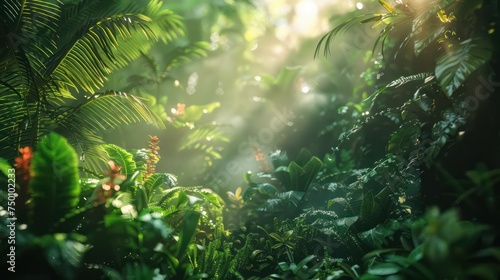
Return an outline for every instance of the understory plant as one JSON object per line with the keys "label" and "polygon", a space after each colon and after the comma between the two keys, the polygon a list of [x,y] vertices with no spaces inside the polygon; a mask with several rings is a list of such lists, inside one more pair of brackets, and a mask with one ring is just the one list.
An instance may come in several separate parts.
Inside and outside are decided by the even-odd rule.
{"label": "understory plant", "polygon": [[[44,277],[52,279],[77,279],[106,277],[113,279],[149,279],[153,277],[161,277],[169,279],[190,278],[196,265],[199,248],[195,244],[209,243],[217,232],[223,235],[221,216],[222,201],[218,195],[204,187],[178,187],[175,175],[163,173],[151,173],[155,152],[158,148],[158,139],[153,136],[145,155],[141,149],[138,158],[145,161],[135,161],[132,154],[117,146],[107,144],[103,148],[111,159],[109,168],[98,178],[80,178],[78,167],[78,155],[64,137],[52,133],[41,139],[35,152],[31,156],[31,149],[23,148],[24,156],[17,159],[15,166],[19,192],[30,196],[22,202],[18,198],[16,208],[27,213],[26,217],[16,216],[16,277]],[[2,252],[9,246],[6,238],[8,234],[6,225],[2,230]],[[7,225],[9,217],[7,211],[2,211],[2,224]],[[39,266],[29,265],[34,258]],[[2,191],[2,200],[7,198]],[[190,262],[194,255],[195,261]]]}

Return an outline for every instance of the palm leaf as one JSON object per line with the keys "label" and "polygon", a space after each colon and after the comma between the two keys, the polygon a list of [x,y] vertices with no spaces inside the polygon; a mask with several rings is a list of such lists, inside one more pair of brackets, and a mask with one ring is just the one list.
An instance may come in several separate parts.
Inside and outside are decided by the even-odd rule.
{"label": "palm leaf", "polygon": [[51,133],[42,139],[39,143],[36,151],[33,157],[31,171],[34,175],[30,181],[30,189],[32,200],[33,210],[31,214],[33,226],[33,230],[38,233],[47,233],[56,222],[71,212],[78,203],[80,192],[77,155],[74,150],[64,138],[54,133]]}
{"label": "palm leaf", "polygon": [[166,128],[163,123],[148,107],[148,106],[135,96],[120,92],[109,91],[101,94],[95,94],[79,105],[60,113],[57,120],[59,121],[61,126],[72,130],[78,126],[84,127],[91,131],[96,132],[119,127],[120,125],[144,122],[151,124],[161,129]]}
{"label": "palm leaf", "polygon": [[165,42],[175,39],[177,35],[182,34],[182,25],[180,17],[168,10],[161,9],[161,1],[151,0],[144,13],[130,12],[135,10],[127,7],[118,13],[101,18],[93,18],[80,28],[69,41],[59,48],[57,53],[48,61],[45,76],[51,76],[57,81],[63,82],[62,87],[74,87],[77,91],[81,88],[92,93],[96,89],[102,87],[104,80],[110,72],[124,66],[129,62],[136,58],[152,44],[151,38],[155,40],[161,39]]}
{"label": "palm leaf", "polygon": [[47,34],[47,32],[54,31],[57,26],[60,10],[58,5],[47,1],[35,0],[18,1],[16,0],[5,0],[0,10],[0,17],[2,20],[0,34],[5,36],[0,36],[0,42],[5,43],[1,47],[9,46],[11,50],[16,50],[22,47],[29,53],[35,57],[37,55],[47,57],[55,47],[54,43]]}
{"label": "palm leaf", "polygon": [[102,131],[118,128],[121,125],[144,122],[154,125],[161,129],[165,128],[163,122],[140,100],[137,97],[123,93],[109,91],[102,94],[95,94],[85,102],[77,106],[58,113],[51,122],[54,126],[50,129],[59,131],[65,135],[70,143],[74,146],[85,159],[80,166],[94,172],[100,172],[105,165],[104,164],[108,159],[100,145],[103,144],[102,138],[97,135]]}
{"label": "palm leaf", "polygon": [[197,42],[190,44],[186,46],[178,47],[168,54],[167,57],[166,65],[172,67],[176,67],[197,58],[207,57],[207,53],[210,49],[210,45],[206,42],[200,41],[202,42]]}
{"label": "palm leaf", "polygon": [[[126,14],[119,14],[108,18],[102,19],[96,19],[88,23],[84,26],[72,37],[70,41],[63,46],[51,58],[47,64],[47,69],[44,76],[52,76],[53,80],[61,82],[61,87],[73,87],[76,91],[81,89],[93,93],[95,89],[101,88],[104,84],[104,80],[110,72],[124,66],[128,62],[138,57],[143,46],[136,45],[137,48],[124,48],[119,45],[119,38],[126,39],[142,35],[144,39],[149,40],[156,37],[147,26],[147,23],[151,22],[151,19],[142,15]],[[118,52],[121,56],[117,56]]]}
{"label": "palm leaf", "polygon": [[324,56],[328,56],[330,53],[330,44],[335,38],[343,33],[349,29],[359,24],[368,22],[373,21],[378,21],[382,19],[382,14],[363,14],[350,19],[339,25],[322,37],[318,43],[315,50],[314,57],[318,57],[322,47],[324,45],[323,50],[324,48]]}
{"label": "palm leaf", "polygon": [[23,100],[19,98],[16,94],[11,91],[2,91],[2,87],[0,84],[0,118],[2,121],[2,125],[0,128],[0,145],[3,149],[0,154],[7,159],[11,158],[8,154],[9,152],[3,150],[5,149],[12,151],[17,151],[16,139],[17,131],[22,128],[23,121],[24,121],[26,116],[26,112],[24,108],[24,104]]}

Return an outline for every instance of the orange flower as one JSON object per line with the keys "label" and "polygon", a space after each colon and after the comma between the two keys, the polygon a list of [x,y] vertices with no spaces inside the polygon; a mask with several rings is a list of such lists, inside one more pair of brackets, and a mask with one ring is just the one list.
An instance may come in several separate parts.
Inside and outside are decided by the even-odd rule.
{"label": "orange flower", "polygon": [[16,169],[16,175],[26,181],[28,181],[29,180],[31,176],[30,169],[32,157],[32,149],[29,147],[23,147],[25,148],[20,148],[19,151],[21,155],[15,158],[15,162],[14,166]]}
{"label": "orange flower", "polygon": [[186,105],[182,103],[177,103],[177,107],[175,113],[175,115],[183,115],[185,113],[185,109]]}
{"label": "orange flower", "polygon": [[115,192],[120,190],[120,185],[118,184],[122,182],[127,178],[121,174],[120,175],[121,167],[117,165],[112,161],[108,162],[110,169],[104,171],[104,174],[108,176],[109,180],[102,184],[101,188],[96,189],[97,192],[96,201],[97,204],[101,203],[105,203],[108,198],[112,197]]}

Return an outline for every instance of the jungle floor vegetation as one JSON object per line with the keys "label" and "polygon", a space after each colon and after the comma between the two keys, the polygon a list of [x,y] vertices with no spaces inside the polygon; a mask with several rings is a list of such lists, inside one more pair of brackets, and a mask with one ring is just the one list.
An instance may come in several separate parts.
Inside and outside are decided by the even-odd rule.
{"label": "jungle floor vegetation", "polygon": [[[288,44],[282,24],[255,27],[258,13],[270,1],[51,0],[3,0],[0,4],[0,240],[2,279],[400,279],[500,279],[500,147],[499,6],[497,0],[359,1],[351,12],[331,17],[333,29],[318,38],[304,40],[303,46],[317,46],[307,54],[321,63],[317,68],[294,66],[304,56],[299,46],[289,62],[274,73],[252,72],[273,59],[261,52],[260,37]],[[201,86],[200,68],[221,67],[240,93],[231,93],[226,82],[217,81],[217,77]],[[353,37],[356,42],[370,41],[371,49],[348,48],[347,60],[362,63],[361,76],[352,77],[360,67],[337,59]],[[293,21],[307,5],[304,1],[281,2]],[[249,156],[257,170],[247,171],[240,159]],[[311,105],[305,100],[314,93],[323,103]],[[232,119],[232,113],[241,118],[239,125],[222,119]],[[231,65],[239,54],[245,66]],[[368,25],[371,35],[358,31]],[[205,97],[213,85],[215,94]],[[257,109],[248,112],[251,101]]]}

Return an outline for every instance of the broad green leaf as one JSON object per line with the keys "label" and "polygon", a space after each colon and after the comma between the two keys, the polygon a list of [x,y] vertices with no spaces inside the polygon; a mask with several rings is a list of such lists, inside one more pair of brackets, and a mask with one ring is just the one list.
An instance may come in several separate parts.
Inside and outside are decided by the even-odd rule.
{"label": "broad green leaf", "polygon": [[70,235],[59,233],[51,235],[44,235],[34,240],[34,244],[44,249],[45,259],[52,268],[64,279],[76,279],[78,274],[83,256],[86,250],[86,247],[83,242],[85,242],[85,237],[74,234]]}
{"label": "broad green leaf", "polygon": [[303,167],[303,169],[305,172],[304,176],[304,180],[300,181],[303,182],[299,187],[299,191],[307,191],[308,188],[315,177],[323,165],[323,163],[320,159],[316,157],[312,157]]}
{"label": "broad green leaf", "polygon": [[293,161],[298,164],[298,165],[303,167],[313,156],[313,155],[308,149],[304,148],[302,148],[299,152],[295,159]]}
{"label": "broad green leaf", "polygon": [[280,150],[276,150],[270,154],[270,157],[273,165],[276,170],[281,167],[285,167],[285,169],[289,160],[286,152]]}
{"label": "broad green leaf", "polygon": [[415,261],[406,257],[393,254],[394,255],[391,255],[387,256],[387,261],[390,262],[397,264],[403,268],[406,268],[414,264],[415,262]]}
{"label": "broad green leaf", "polygon": [[435,73],[441,87],[448,97],[451,97],[455,90],[459,88],[472,73],[488,61],[489,61],[492,55],[492,49],[490,40],[480,37],[474,37],[459,43],[461,44],[454,45],[444,54],[437,59],[436,64]]}
{"label": "broad green leaf", "polygon": [[305,175],[305,170],[296,163],[292,161],[289,165],[288,167],[288,171],[290,175],[290,183],[291,181],[290,189],[293,190],[299,190],[300,186],[299,187],[301,177]]}
{"label": "broad green leaf", "polygon": [[376,275],[381,275],[381,276],[394,274],[399,272],[402,268],[396,264],[390,263],[381,263],[373,266],[368,269],[368,273]]}
{"label": "broad green leaf", "polygon": [[301,269],[310,261],[316,257],[315,255],[310,255],[306,257],[301,261],[297,264],[297,268]]}
{"label": "broad green leaf", "polygon": [[261,183],[263,184],[258,184],[257,189],[259,192],[260,193],[267,195],[272,195],[277,194],[275,193],[279,191],[278,190],[274,185],[267,183]]}
{"label": "broad green leaf", "polygon": [[244,193],[243,198],[244,201],[249,201],[254,197],[257,192],[257,188],[255,187],[249,187],[249,189],[248,187]]}
{"label": "broad green leaf", "polygon": [[413,262],[417,262],[421,260],[423,258],[424,254],[424,246],[422,245],[420,245],[418,246],[412,250],[412,252],[408,255],[408,259],[412,260]]}
{"label": "broad green leaf", "polygon": [[276,195],[287,202],[291,202],[294,206],[298,207],[303,198],[305,194],[305,192],[299,191],[290,191],[286,192],[283,192]]}
{"label": "broad green leaf", "polygon": [[139,213],[145,208],[148,206],[148,200],[146,191],[142,185],[140,185],[136,188],[135,192],[135,196],[134,200],[135,208]]}
{"label": "broad green leaf", "polygon": [[220,197],[215,193],[209,189],[202,189],[201,191],[200,189],[200,194],[209,202],[213,205],[217,207],[217,208],[221,208],[222,206]]}
{"label": "broad green leaf", "polygon": [[38,233],[45,233],[50,232],[50,228],[60,219],[73,211],[78,203],[80,192],[78,162],[78,156],[66,139],[59,135],[52,133],[42,139],[37,146],[36,152],[33,156],[31,170],[33,176],[30,182],[30,189],[32,200],[32,210],[31,214],[34,231]]}
{"label": "broad green leaf", "polygon": [[180,256],[180,260],[183,258],[185,253],[188,246],[191,242],[191,240],[194,235],[196,231],[201,214],[198,212],[189,210],[184,213],[183,217],[183,221],[180,234],[179,235],[179,239],[177,251],[177,256]]}

